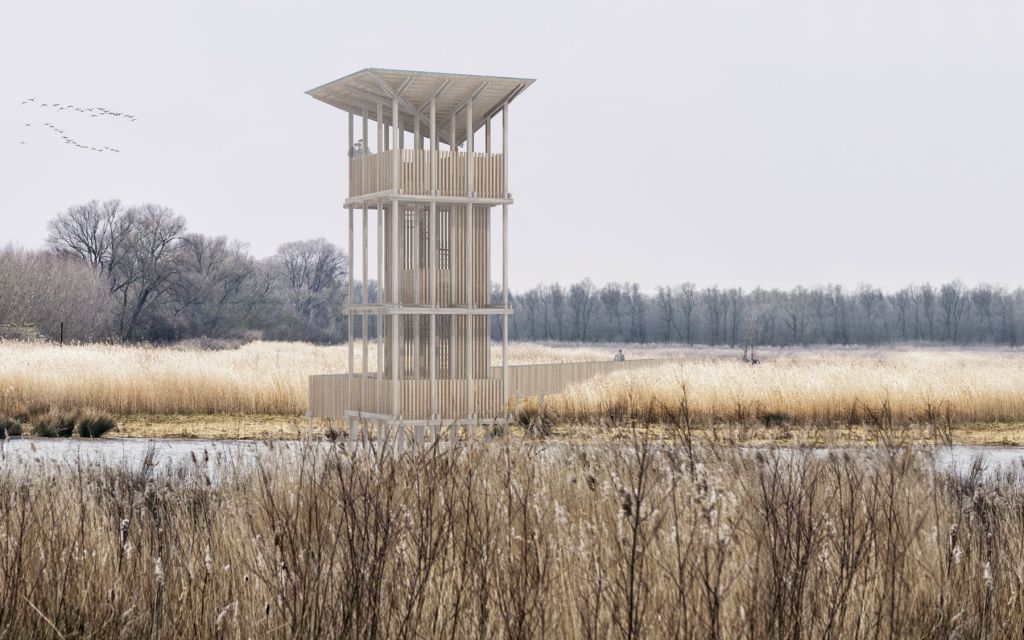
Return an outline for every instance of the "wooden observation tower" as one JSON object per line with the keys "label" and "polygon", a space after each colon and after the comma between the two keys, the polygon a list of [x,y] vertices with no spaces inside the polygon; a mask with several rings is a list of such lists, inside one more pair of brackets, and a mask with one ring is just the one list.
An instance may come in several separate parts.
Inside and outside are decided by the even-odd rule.
{"label": "wooden observation tower", "polygon": [[[349,196],[344,205],[348,222],[348,375],[311,376],[311,414],[347,418],[353,437],[359,423],[426,425],[481,425],[505,422],[509,405],[509,375],[507,357],[509,302],[508,275],[508,213],[513,200],[508,186],[509,104],[534,81],[529,79],[377,69],[364,69],[309,91],[308,95],[348,113]],[[500,319],[501,365],[491,366],[492,318]],[[492,238],[501,233],[500,282],[492,282]]]}

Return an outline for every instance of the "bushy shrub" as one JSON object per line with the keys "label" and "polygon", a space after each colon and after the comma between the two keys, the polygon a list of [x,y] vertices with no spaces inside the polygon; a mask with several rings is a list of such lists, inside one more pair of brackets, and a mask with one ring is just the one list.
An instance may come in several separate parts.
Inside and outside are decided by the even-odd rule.
{"label": "bushy shrub", "polygon": [[95,411],[86,411],[78,418],[78,433],[81,437],[94,438],[99,438],[116,427],[116,420],[107,413]]}
{"label": "bushy shrub", "polygon": [[21,421],[13,417],[7,416],[0,416],[0,438],[11,436],[18,436],[22,435],[22,425]]}
{"label": "bushy shrub", "polygon": [[69,437],[73,434],[78,415],[69,412],[52,409],[43,415],[36,418],[32,431],[33,435],[40,437]]}

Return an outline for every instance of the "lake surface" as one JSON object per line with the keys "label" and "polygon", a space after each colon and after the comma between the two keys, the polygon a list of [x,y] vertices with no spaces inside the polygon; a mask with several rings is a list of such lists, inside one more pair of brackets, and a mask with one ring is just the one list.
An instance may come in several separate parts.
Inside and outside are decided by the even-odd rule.
{"label": "lake surface", "polygon": [[[0,442],[0,465],[16,465],[28,468],[39,465],[74,468],[80,465],[104,465],[136,469],[147,456],[151,454],[157,471],[188,464],[196,460],[210,460],[215,464],[219,462],[252,460],[256,455],[275,449],[296,452],[302,445],[297,441],[275,441],[269,445],[264,441],[241,440],[151,439],[134,438],[71,439],[19,437]],[[980,460],[987,472],[1016,468],[1024,472],[1024,447],[951,446],[934,448],[935,462],[939,467],[963,471],[969,470],[976,460]],[[777,451],[796,453],[798,449],[779,447]],[[811,449],[814,454],[827,454],[830,449]],[[321,446],[330,447],[331,443],[323,442]],[[545,448],[558,447],[554,442]]]}

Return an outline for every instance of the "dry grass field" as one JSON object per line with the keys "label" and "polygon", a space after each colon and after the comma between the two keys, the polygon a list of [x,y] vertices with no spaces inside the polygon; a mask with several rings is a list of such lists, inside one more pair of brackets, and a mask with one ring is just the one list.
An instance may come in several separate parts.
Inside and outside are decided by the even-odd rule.
{"label": "dry grass field", "polygon": [[[930,425],[946,427],[974,426],[1011,429],[1024,422],[1024,350],[918,348],[821,350],[765,350],[758,365],[743,364],[736,351],[704,348],[638,348],[626,348],[630,359],[680,357],[680,363],[608,375],[568,389],[565,394],[548,397],[543,413],[532,401],[521,405],[527,416],[543,415],[550,422],[587,424],[610,418],[617,422],[680,423],[699,428],[736,424],[832,427]],[[236,421],[216,431],[221,435],[242,431],[240,424],[261,424],[274,415],[277,427],[254,432],[257,436],[277,430],[297,428],[306,409],[306,383],[308,374],[346,371],[348,348],[292,343],[251,343],[236,349],[208,350],[191,347],[160,347],[93,345],[64,347],[10,342],[0,344],[0,414],[26,406],[75,410],[89,408],[117,414],[123,424],[139,426],[138,432],[196,417],[211,422]],[[516,344],[509,349],[511,364],[610,359],[612,348]],[[362,366],[357,349],[357,371]]]}
{"label": "dry grass field", "polygon": [[[57,346],[52,344],[0,342],[0,410],[18,403],[36,403],[62,408],[93,407],[120,415],[189,415],[222,414],[298,416],[306,414],[307,379],[310,374],[347,372],[348,359],[346,346],[317,346],[305,343],[256,342],[235,349],[209,350],[189,346],[167,347],[104,345]],[[525,344],[510,347],[510,362],[517,364],[559,361],[605,360],[612,358],[608,349],[562,348]],[[645,358],[679,354],[680,350],[646,349]],[[362,370],[361,350],[356,349],[356,371]],[[376,362],[376,351],[371,347],[369,360],[372,369]]]}
{"label": "dry grass field", "polygon": [[184,466],[157,472],[149,461],[119,468],[84,464],[44,466],[0,449],[0,637],[39,638],[424,638],[854,638],[1016,638],[1024,624],[1024,497],[1021,467],[993,476],[974,469],[958,476],[935,468],[928,451],[855,449],[836,454],[706,447],[693,452],[666,446],[555,446],[507,443],[503,445],[369,457],[326,444],[275,444],[240,459],[199,457]]}

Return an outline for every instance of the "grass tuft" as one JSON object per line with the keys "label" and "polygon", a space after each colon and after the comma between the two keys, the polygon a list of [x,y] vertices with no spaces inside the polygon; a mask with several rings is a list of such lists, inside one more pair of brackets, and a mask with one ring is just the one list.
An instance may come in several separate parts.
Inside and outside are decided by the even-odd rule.
{"label": "grass tuft", "polygon": [[77,413],[52,409],[45,414],[36,417],[32,429],[32,434],[38,437],[70,437],[74,432],[76,422],[78,417]]}
{"label": "grass tuft", "polygon": [[0,416],[0,438],[11,436],[18,436],[22,435],[23,429],[21,420],[8,416]]}
{"label": "grass tuft", "polygon": [[78,419],[77,429],[79,436],[89,438],[99,438],[116,427],[116,421],[113,417],[106,413],[93,410],[82,412]]}

